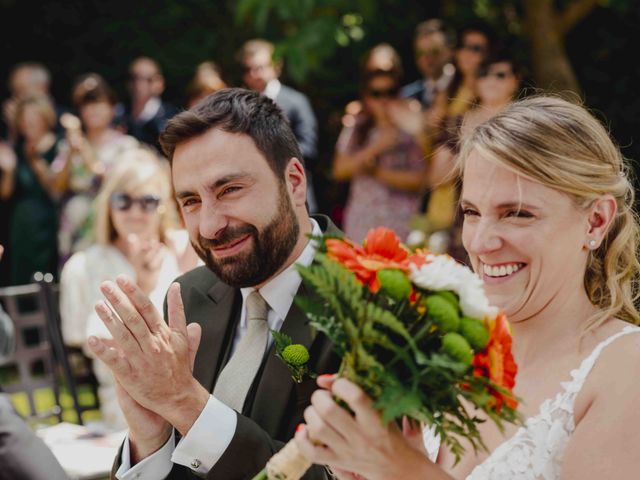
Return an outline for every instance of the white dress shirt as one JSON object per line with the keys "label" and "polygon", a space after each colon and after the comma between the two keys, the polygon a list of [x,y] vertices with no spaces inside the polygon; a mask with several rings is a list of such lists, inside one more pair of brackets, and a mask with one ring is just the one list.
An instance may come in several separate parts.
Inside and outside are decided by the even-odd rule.
{"label": "white dress shirt", "polygon": [[142,111],[138,117],[133,120],[137,123],[142,123],[146,122],[150,120],[157,114],[160,109],[162,105],[162,100],[158,97],[151,97],[145,104]]}
{"label": "white dress shirt", "polygon": [[272,79],[267,83],[263,92],[261,93],[267,97],[274,101],[281,89],[281,82],[277,79]]}
{"label": "white dress shirt", "polygon": [[[175,446],[175,432],[170,438],[158,451],[131,467],[129,444],[128,437],[125,441],[122,452],[121,466],[116,473],[116,478],[120,480],[154,480],[165,477],[172,470],[172,463],[183,465],[200,474],[206,474],[222,456],[233,438],[236,429],[237,415],[235,411],[211,395],[200,415],[186,435]],[[316,250],[316,243],[310,240],[295,262],[263,286],[259,291],[269,306],[268,319],[269,328],[279,331],[290,308],[301,283],[301,277],[295,268],[295,264],[307,266],[312,263]],[[235,333],[232,349],[232,354],[247,329],[245,300],[254,289],[250,287],[241,289],[243,303],[240,322]],[[322,232],[317,222],[311,218],[313,236],[320,236]],[[268,348],[274,340],[270,335]]]}

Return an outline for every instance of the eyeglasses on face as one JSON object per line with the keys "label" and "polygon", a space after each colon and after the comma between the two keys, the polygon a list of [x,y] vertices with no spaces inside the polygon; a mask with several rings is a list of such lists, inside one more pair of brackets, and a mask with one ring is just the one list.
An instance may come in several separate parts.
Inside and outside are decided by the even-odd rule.
{"label": "eyeglasses on face", "polygon": [[241,65],[241,69],[243,74],[247,74],[251,73],[258,74],[262,73],[273,65],[269,63],[270,64],[248,65],[245,64]]}
{"label": "eyeglasses on face", "polygon": [[473,53],[479,54],[483,54],[487,51],[485,46],[481,44],[466,43],[461,45],[460,49],[465,50],[467,50]]}
{"label": "eyeglasses on face", "polygon": [[398,88],[394,87],[387,89],[369,89],[366,91],[366,95],[373,98],[391,98],[397,96],[398,92]]}
{"label": "eyeglasses on face", "polygon": [[110,203],[112,208],[119,211],[129,211],[136,202],[145,213],[153,213],[158,209],[160,202],[160,197],[155,195],[145,195],[138,197],[133,197],[126,193],[120,192],[114,192],[110,197]]}
{"label": "eyeglasses on face", "polygon": [[157,75],[143,75],[133,73],[129,75],[129,81],[133,83],[140,82],[148,83],[152,83],[157,77]]}
{"label": "eyeglasses on face", "polygon": [[441,56],[444,52],[444,49],[438,48],[433,48],[429,49],[417,49],[415,53],[416,58],[420,58],[425,57],[430,58],[437,57]]}

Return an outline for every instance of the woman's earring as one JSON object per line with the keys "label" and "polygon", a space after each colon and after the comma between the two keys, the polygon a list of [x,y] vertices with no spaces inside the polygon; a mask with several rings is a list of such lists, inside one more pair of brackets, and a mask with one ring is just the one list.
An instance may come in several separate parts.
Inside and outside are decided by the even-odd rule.
{"label": "woman's earring", "polygon": [[596,242],[597,244],[596,240],[592,239],[589,242],[589,247],[590,249],[594,249],[596,246]]}

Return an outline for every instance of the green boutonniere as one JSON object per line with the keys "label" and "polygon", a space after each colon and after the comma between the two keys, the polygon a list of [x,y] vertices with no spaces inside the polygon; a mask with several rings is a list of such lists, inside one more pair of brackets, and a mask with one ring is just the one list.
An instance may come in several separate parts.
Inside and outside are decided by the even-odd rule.
{"label": "green boutonniere", "polygon": [[292,373],[292,379],[297,383],[301,383],[305,375],[311,378],[316,378],[315,374],[309,371],[307,364],[310,358],[309,352],[305,346],[300,344],[294,344],[292,338],[285,334],[274,330],[270,330],[275,342],[276,352],[276,356],[282,360]]}

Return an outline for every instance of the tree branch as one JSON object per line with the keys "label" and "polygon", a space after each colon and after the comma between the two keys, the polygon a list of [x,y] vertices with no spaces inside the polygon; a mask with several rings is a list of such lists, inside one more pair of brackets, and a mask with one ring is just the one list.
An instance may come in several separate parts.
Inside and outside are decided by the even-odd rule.
{"label": "tree branch", "polygon": [[598,3],[598,0],[575,0],[567,6],[558,16],[558,30],[561,35],[568,33],[574,26],[582,20],[595,8]]}

